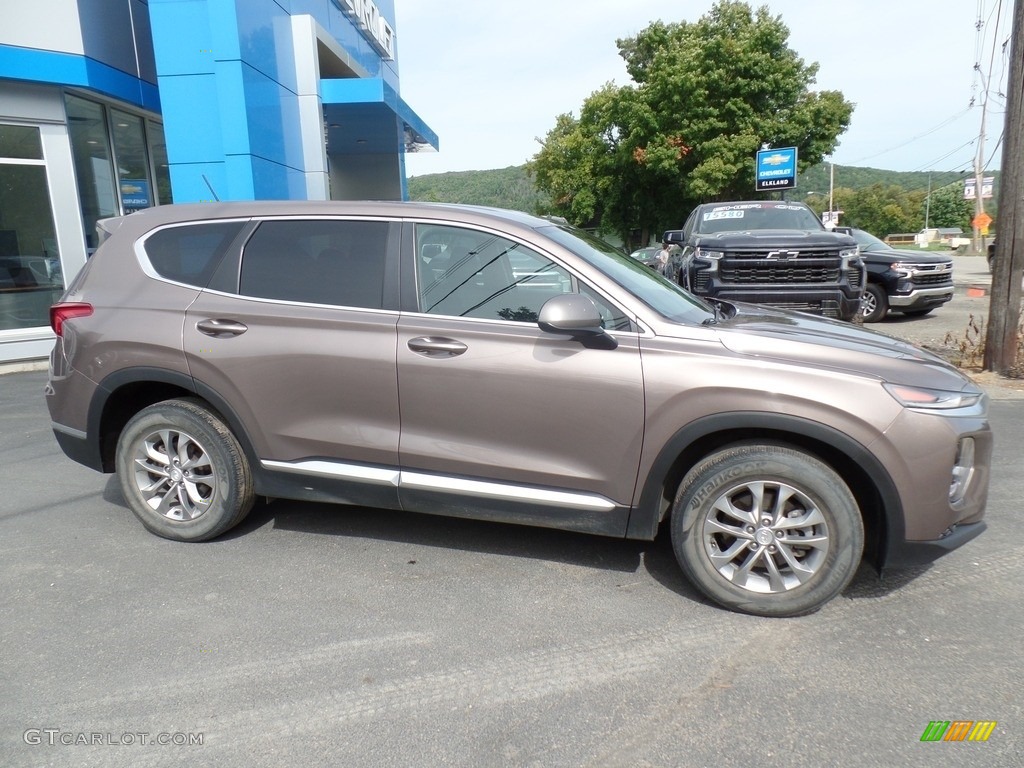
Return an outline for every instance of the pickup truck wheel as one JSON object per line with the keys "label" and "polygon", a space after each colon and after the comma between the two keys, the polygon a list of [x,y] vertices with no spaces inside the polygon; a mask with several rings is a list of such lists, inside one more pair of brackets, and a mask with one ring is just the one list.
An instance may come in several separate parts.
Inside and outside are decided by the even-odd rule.
{"label": "pickup truck wheel", "polygon": [[202,541],[214,538],[240,522],[255,503],[251,472],[241,447],[224,422],[200,402],[189,399],[176,399],[158,403],[142,410],[127,423],[119,438],[116,451],[116,466],[123,494],[131,510],[147,529],[161,537],[182,541]]}
{"label": "pickup truck wheel", "polygon": [[671,512],[671,536],[676,558],[687,577],[708,598],[732,610],[761,616],[784,617],[813,613],[840,592],[852,579],[860,563],[864,538],[862,518],[852,493],[835,471],[809,454],[788,447],[771,444],[745,444],[725,448],[707,457],[687,474],[681,484]]}
{"label": "pickup truck wheel", "polygon": [[862,297],[860,310],[863,321],[871,323],[880,321],[886,316],[888,309],[888,301],[886,293],[880,286],[875,283],[868,283]]}

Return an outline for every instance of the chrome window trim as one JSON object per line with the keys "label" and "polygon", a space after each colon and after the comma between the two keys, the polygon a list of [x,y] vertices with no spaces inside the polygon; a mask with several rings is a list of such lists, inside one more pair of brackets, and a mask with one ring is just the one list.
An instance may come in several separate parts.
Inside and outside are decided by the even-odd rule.
{"label": "chrome window trim", "polygon": [[[242,300],[250,302],[258,302],[289,306],[325,309],[336,311],[369,313],[378,314],[393,315],[397,317],[403,313],[399,310],[376,308],[371,308],[337,304],[328,304],[259,297],[242,294],[210,289],[200,289],[203,294],[224,297],[236,300]],[[185,286],[194,288],[196,286]]]}
{"label": "chrome window trim", "polygon": [[133,249],[140,268],[147,277],[168,284],[183,287],[197,291],[203,291],[204,287],[169,279],[159,274],[152,265],[145,250],[145,244],[152,236],[166,229],[222,223],[234,223],[239,222],[243,224],[252,221],[252,217],[246,216],[239,217],[199,219],[167,223],[150,230],[136,240],[133,245]]}

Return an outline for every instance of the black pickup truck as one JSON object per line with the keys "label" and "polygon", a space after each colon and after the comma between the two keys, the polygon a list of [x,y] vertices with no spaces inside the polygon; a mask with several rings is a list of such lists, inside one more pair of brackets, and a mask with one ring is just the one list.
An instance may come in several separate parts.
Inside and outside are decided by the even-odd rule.
{"label": "black pickup truck", "polygon": [[664,240],[679,246],[666,273],[676,278],[681,285],[697,295],[762,304],[808,312],[849,321],[859,312],[865,277],[856,242],[849,235],[828,231],[810,208],[801,203],[780,200],[701,204],[691,213],[682,229],[665,231]]}
{"label": "black pickup truck", "polygon": [[877,322],[885,318],[890,310],[908,316],[923,316],[952,299],[954,294],[953,261],[951,256],[918,251],[897,250],[864,230],[842,227],[837,230],[851,235],[858,244],[867,274],[867,281],[860,311],[864,322]]}

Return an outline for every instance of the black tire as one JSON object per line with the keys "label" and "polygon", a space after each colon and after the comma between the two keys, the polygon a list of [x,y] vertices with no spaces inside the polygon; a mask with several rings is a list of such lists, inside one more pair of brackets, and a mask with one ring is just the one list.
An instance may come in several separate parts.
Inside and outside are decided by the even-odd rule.
{"label": "black tire", "polygon": [[[690,471],[682,481],[671,511],[671,536],[676,557],[687,578],[707,597],[728,609],[760,616],[787,617],[813,613],[839,593],[852,579],[860,563],[865,536],[858,506],[848,487],[834,470],[809,454],[784,446],[769,444],[746,444],[728,447],[709,456]],[[814,546],[800,544],[814,540]]]}
{"label": "black tire", "polygon": [[889,308],[887,294],[877,283],[868,283],[865,289],[861,302],[860,312],[863,322],[872,323],[881,321],[886,315]]}
{"label": "black tire", "polygon": [[902,314],[911,317],[921,317],[927,315],[931,312],[933,308],[928,308],[924,309],[902,310]]}
{"label": "black tire", "polygon": [[176,399],[158,403],[142,410],[129,421],[119,437],[116,453],[116,466],[123,494],[131,510],[147,529],[162,537],[179,541],[205,541],[216,537],[241,522],[253,506],[254,494],[250,468],[239,443],[221,418],[196,399]]}

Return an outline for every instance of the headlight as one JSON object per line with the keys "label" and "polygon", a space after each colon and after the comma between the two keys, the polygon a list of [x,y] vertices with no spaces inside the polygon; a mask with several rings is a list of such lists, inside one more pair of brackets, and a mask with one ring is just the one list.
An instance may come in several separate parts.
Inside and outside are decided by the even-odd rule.
{"label": "headlight", "polygon": [[890,265],[890,270],[908,275],[913,271],[913,265],[908,263],[897,262]]}
{"label": "headlight", "polygon": [[915,387],[900,384],[884,383],[882,387],[902,405],[907,408],[925,410],[945,410],[969,407],[979,402],[984,393],[979,392],[949,391]]}
{"label": "headlight", "polygon": [[839,253],[842,261],[841,266],[842,270],[848,270],[852,264],[860,257],[859,248],[855,246],[856,247],[842,249]]}
{"label": "headlight", "polygon": [[711,250],[705,248],[697,247],[694,253],[694,257],[713,260],[719,260],[725,257],[725,253],[722,251]]}

